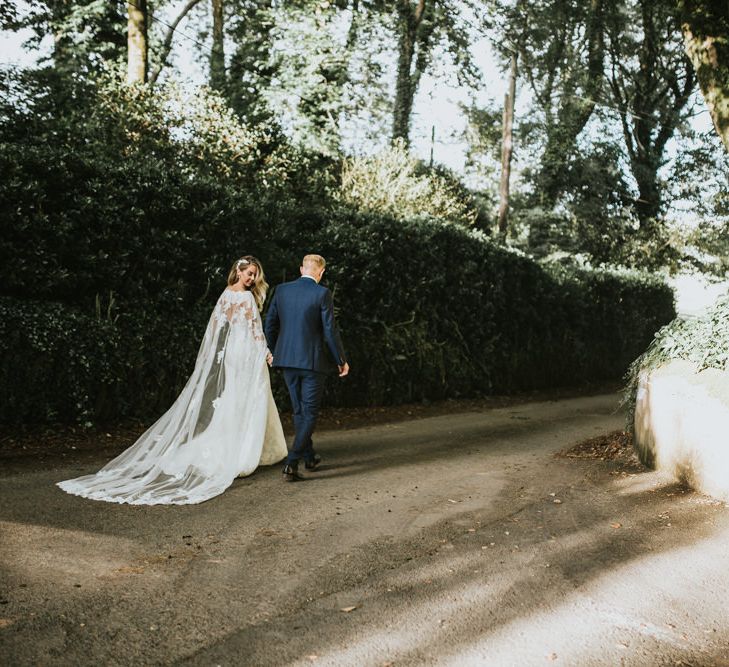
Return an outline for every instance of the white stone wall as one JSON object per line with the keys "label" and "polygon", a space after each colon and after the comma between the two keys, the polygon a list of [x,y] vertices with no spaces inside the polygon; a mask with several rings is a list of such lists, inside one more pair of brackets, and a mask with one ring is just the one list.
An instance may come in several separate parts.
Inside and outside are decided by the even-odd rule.
{"label": "white stone wall", "polygon": [[635,410],[635,445],[641,459],[646,465],[668,472],[697,490],[729,502],[729,372],[709,369],[698,372],[696,366],[688,362],[676,360],[668,363],[652,371],[644,373],[640,380]]}

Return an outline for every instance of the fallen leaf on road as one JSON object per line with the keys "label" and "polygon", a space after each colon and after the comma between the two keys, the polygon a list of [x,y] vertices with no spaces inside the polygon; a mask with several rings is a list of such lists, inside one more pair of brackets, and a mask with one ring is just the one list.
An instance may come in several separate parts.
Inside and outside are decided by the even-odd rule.
{"label": "fallen leaf on road", "polygon": [[0,629],[3,628],[10,626],[13,622],[13,620],[11,619],[4,618],[0,618]]}
{"label": "fallen leaf on road", "polygon": [[446,499],[451,503],[456,504],[459,502],[455,500],[448,498],[450,499]]}
{"label": "fallen leaf on road", "polygon": [[555,498],[553,501],[554,504],[561,504],[562,502],[562,500]]}
{"label": "fallen leaf on road", "polygon": [[622,527],[622,524],[618,522],[611,522],[610,525],[612,528],[617,529]]}
{"label": "fallen leaf on road", "polygon": [[357,608],[356,606],[348,606],[350,607],[346,607],[340,608],[341,613],[342,612],[347,613],[351,612]]}
{"label": "fallen leaf on road", "polygon": [[308,659],[313,662],[317,660],[318,658],[318,656],[314,654],[307,656]]}

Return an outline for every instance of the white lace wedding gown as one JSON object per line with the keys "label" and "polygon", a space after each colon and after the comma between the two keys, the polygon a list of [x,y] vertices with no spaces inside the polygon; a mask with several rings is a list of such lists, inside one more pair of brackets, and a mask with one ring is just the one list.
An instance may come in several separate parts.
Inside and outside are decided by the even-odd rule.
{"label": "white lace wedding gown", "polygon": [[269,373],[266,361],[267,349],[257,306],[251,292],[228,289],[222,293],[211,315],[192,375],[171,408],[130,447],[95,474],[60,482],[58,486],[69,493],[97,500],[134,504],[191,504],[203,502],[225,491],[236,477],[250,474],[260,465],[273,464],[283,459],[287,453],[282,427],[271,391]]}

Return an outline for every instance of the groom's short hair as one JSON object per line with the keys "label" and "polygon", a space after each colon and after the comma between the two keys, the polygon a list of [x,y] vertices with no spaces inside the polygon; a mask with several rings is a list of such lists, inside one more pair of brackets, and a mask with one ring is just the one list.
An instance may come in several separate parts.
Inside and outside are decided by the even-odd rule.
{"label": "groom's short hair", "polygon": [[325,259],[321,255],[315,254],[307,254],[303,259],[302,266],[307,269],[320,269],[325,267],[326,263]]}

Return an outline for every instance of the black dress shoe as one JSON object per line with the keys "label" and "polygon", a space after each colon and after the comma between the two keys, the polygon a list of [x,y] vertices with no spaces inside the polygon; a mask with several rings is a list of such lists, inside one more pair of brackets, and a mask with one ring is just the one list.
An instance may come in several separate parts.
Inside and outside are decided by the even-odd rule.
{"label": "black dress shoe", "polygon": [[291,482],[303,480],[303,477],[299,475],[297,468],[291,465],[286,464],[282,471],[284,481]]}
{"label": "black dress shoe", "polygon": [[316,454],[313,459],[309,461],[305,461],[305,469],[311,471],[316,470],[321,463],[322,459],[320,455]]}

